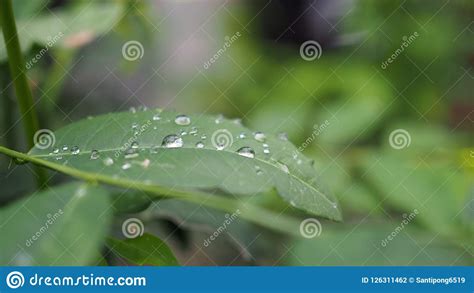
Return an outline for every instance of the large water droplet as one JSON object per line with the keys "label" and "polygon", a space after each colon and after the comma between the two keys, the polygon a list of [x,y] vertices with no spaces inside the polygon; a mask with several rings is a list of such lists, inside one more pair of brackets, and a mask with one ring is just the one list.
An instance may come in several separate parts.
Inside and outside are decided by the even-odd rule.
{"label": "large water droplet", "polygon": [[114,162],[112,158],[108,157],[103,160],[104,165],[109,166],[113,165]]}
{"label": "large water droplet", "polygon": [[68,150],[68,146],[67,145],[63,145],[62,147],[62,151],[67,151]]}
{"label": "large water droplet", "polygon": [[95,160],[99,158],[100,155],[98,151],[96,150],[92,150],[90,157],[91,160]]}
{"label": "large water droplet", "polygon": [[121,168],[124,170],[126,170],[130,168],[131,168],[131,164],[129,163],[124,163]]}
{"label": "large water droplet", "polygon": [[203,143],[199,141],[199,142],[196,143],[196,148],[204,148],[204,144]]}
{"label": "large water droplet", "polygon": [[191,123],[191,119],[188,116],[184,115],[177,115],[175,119],[175,123],[178,125],[184,125],[182,126],[189,125]]}
{"label": "large water droplet", "polygon": [[155,114],[152,118],[153,121],[157,121],[161,120],[161,118],[160,114]]}
{"label": "large water droplet", "polygon": [[55,154],[59,153],[59,148],[54,148],[53,150],[53,154]]}
{"label": "large water droplet", "polygon": [[243,132],[239,134],[239,138],[241,139],[245,139],[246,138],[246,134]]}
{"label": "large water droplet", "polygon": [[254,158],[255,157],[255,153],[253,149],[249,147],[243,147],[239,149],[238,148],[237,152],[239,155],[250,158]]}
{"label": "large water droplet", "polygon": [[202,140],[206,140],[207,138],[207,137],[204,133],[201,137]]}
{"label": "large water droplet", "polygon": [[179,148],[183,146],[183,139],[178,136],[174,134],[172,134],[165,137],[164,138],[162,142],[162,146],[163,146],[166,148]]}
{"label": "large water droplet", "polygon": [[80,151],[79,147],[75,146],[74,145],[71,149],[71,153],[74,155],[76,155],[80,153]]}
{"label": "large water droplet", "polygon": [[139,144],[137,143],[139,142],[133,141],[130,146],[132,149],[138,149]]}
{"label": "large water droplet", "polygon": [[264,133],[260,132],[255,132],[254,135],[255,140],[262,142],[264,142],[266,139],[266,135]]}

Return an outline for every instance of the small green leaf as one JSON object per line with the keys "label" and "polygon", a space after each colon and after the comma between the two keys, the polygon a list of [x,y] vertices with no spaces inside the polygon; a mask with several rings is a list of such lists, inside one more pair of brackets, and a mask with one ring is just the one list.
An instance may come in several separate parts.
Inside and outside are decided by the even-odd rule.
{"label": "small green leaf", "polygon": [[295,207],[316,215],[340,221],[341,215],[335,198],[325,191],[318,178],[310,160],[305,157],[289,142],[274,135],[254,133],[236,122],[213,116],[194,115],[183,117],[174,112],[164,112],[153,110],[115,113],[84,120],[71,124],[55,132],[55,145],[48,148],[34,148],[29,152],[30,156],[86,172],[92,178],[104,176],[111,180],[127,182],[138,189],[156,186],[170,189],[179,189],[203,191],[220,190],[239,197],[244,201],[251,196],[276,189],[280,196],[288,203]]}
{"label": "small green leaf", "polygon": [[0,265],[91,265],[99,255],[110,221],[108,194],[101,188],[79,183],[69,183],[40,192],[0,209],[0,234],[3,239],[0,243]]}
{"label": "small green leaf", "polygon": [[[78,5],[58,11],[54,13],[42,13],[28,17],[24,20],[20,19],[18,23],[20,43],[23,51],[28,52],[34,43],[40,44],[48,49],[53,45],[58,46],[74,47],[89,41],[98,35],[108,32],[116,23],[121,13],[121,5],[112,2],[100,3],[93,1],[81,1]],[[2,38],[0,38],[0,60],[6,58],[5,46]],[[40,1],[30,1],[34,3]]]}
{"label": "small green leaf", "polygon": [[[271,258],[276,252],[277,246],[273,244],[276,239],[281,240],[283,235],[272,233],[274,231],[265,230],[247,221],[243,221],[239,216],[240,210],[232,214],[223,212],[187,202],[175,200],[162,200],[157,202],[147,211],[153,218],[166,219],[172,221],[182,229],[203,232],[208,236],[217,231],[227,240],[226,244],[232,244],[240,253],[243,258],[249,260],[264,256]],[[220,249],[209,242],[207,247],[204,239],[202,243],[205,254],[209,250]],[[276,238],[277,234],[281,238]]]}
{"label": "small green leaf", "polygon": [[152,235],[145,233],[145,234],[137,238],[121,240],[112,238],[107,238],[107,247],[115,254],[126,261],[128,263],[138,265],[169,266],[175,266],[179,265],[174,255],[168,246],[160,239]]}

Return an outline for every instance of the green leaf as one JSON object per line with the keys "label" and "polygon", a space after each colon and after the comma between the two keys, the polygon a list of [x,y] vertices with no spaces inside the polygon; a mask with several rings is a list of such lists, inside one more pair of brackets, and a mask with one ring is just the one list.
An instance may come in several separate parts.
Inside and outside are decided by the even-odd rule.
{"label": "green leaf", "polygon": [[[19,36],[22,49],[25,52],[29,51],[34,42],[40,44],[48,49],[53,45],[58,46],[75,47],[91,40],[100,34],[106,33],[111,30],[118,20],[122,9],[120,5],[112,2],[102,3],[87,1],[83,1],[77,6],[52,13],[39,14],[18,21]],[[5,46],[2,38],[0,38],[0,61],[6,58]],[[30,1],[34,3],[40,1]],[[41,51],[36,53],[43,54]]]}
{"label": "green leaf", "polygon": [[[191,115],[189,125],[179,125],[174,121],[179,114],[174,112],[162,112],[158,109],[154,110],[115,113],[84,120],[68,125],[55,133],[56,145],[45,149],[33,148],[28,155],[34,158],[48,161],[63,168],[72,168],[87,174],[88,179],[100,179],[112,183],[144,190],[159,187],[171,192],[175,189],[203,191],[221,190],[227,194],[238,196],[245,202],[254,195],[275,189],[285,201],[295,207],[310,213],[338,221],[342,218],[335,198],[325,191],[318,178],[310,160],[299,153],[291,143],[276,136],[267,134],[265,139],[256,140],[252,132],[236,122],[212,116]],[[183,147],[171,148],[163,147],[163,140],[170,135],[176,135]],[[243,148],[250,148],[255,155],[253,159],[237,153]],[[223,150],[217,150],[218,144],[229,142]],[[239,138],[243,134],[247,137]]]}
{"label": "green leaf", "polygon": [[[226,247],[230,244],[234,246],[240,253],[243,259],[249,260],[259,257],[266,257],[270,258],[275,255],[276,245],[274,245],[275,241],[281,241],[281,236],[271,232],[241,219],[230,214],[191,203],[175,200],[163,200],[153,204],[153,205],[146,213],[151,214],[152,219],[166,219],[172,221],[181,228],[187,230],[204,232],[207,237],[217,231],[225,238]],[[210,251],[214,249],[223,250],[213,243],[206,246],[203,239],[200,245],[204,245],[203,249],[205,253],[211,253]],[[233,214],[238,215],[238,212]]]}
{"label": "green leaf", "polygon": [[152,235],[145,233],[145,234],[137,238],[121,240],[112,238],[107,238],[107,246],[112,252],[130,264],[141,265],[166,266],[175,266],[179,265],[174,255],[168,246],[160,239]]}
{"label": "green leaf", "polygon": [[100,249],[103,243],[110,221],[108,194],[101,188],[81,183],[69,183],[40,192],[0,209],[0,235],[5,239],[0,242],[0,265],[91,265],[100,254]]}
{"label": "green leaf", "polygon": [[416,209],[419,213],[418,220],[431,230],[444,236],[463,241],[462,230],[467,227],[462,226],[463,219],[461,211],[465,209],[468,192],[471,187],[472,177],[464,172],[458,167],[444,163],[432,164],[424,158],[419,159],[406,155],[402,152],[398,153],[388,151],[380,154],[374,154],[363,159],[364,178],[380,191],[385,202],[400,210],[411,212]]}

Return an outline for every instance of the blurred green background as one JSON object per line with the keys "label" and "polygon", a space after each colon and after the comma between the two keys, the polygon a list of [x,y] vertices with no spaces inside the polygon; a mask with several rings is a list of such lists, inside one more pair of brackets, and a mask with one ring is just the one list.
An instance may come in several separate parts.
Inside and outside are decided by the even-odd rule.
{"label": "blurred green background", "polygon": [[[55,129],[86,116],[143,107],[162,107],[188,113],[221,113],[228,118],[239,118],[250,128],[267,132],[286,132],[293,143],[313,160],[322,180],[340,201],[344,217],[344,223],[322,221],[321,235],[311,239],[292,239],[238,220],[211,246],[202,248],[202,242],[224,219],[223,213],[201,208],[191,218],[187,217],[191,205],[172,201],[153,205],[141,214],[153,231],[165,237],[184,265],[225,265],[248,264],[283,265],[472,265],[474,236],[474,41],[474,3],[470,1],[375,1],[51,1],[13,1],[26,62],[31,60],[45,48],[49,48],[28,71],[43,128]],[[34,189],[30,166],[14,166],[1,157],[1,205]],[[1,112],[1,144],[25,150],[18,113]],[[15,103],[2,47],[0,51],[3,109]],[[121,47],[131,39],[141,43],[143,56],[133,62],[124,58]],[[305,41],[317,41],[319,59],[303,58],[300,48]],[[403,129],[400,148],[393,139]],[[59,33],[59,40],[48,46]],[[66,180],[58,175],[56,181]]]}

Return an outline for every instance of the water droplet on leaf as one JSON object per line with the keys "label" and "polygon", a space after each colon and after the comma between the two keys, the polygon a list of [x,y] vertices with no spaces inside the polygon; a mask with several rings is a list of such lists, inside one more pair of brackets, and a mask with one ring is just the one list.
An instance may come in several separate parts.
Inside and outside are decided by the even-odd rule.
{"label": "water droplet on leaf", "polygon": [[283,133],[279,133],[278,136],[278,138],[283,141],[288,141],[288,137],[287,133],[281,132]]}
{"label": "water droplet on leaf", "polygon": [[266,139],[266,135],[264,133],[260,132],[255,132],[254,135],[255,140],[262,142],[264,142]]}
{"label": "water droplet on leaf", "polygon": [[71,149],[71,153],[74,155],[76,155],[80,153],[80,151],[79,147],[75,146],[74,145]]}
{"label": "water droplet on leaf", "polygon": [[113,165],[114,162],[112,158],[108,157],[103,160],[104,165],[109,166]]}
{"label": "water droplet on leaf", "polygon": [[184,125],[182,126],[189,125],[191,123],[191,119],[188,116],[184,115],[177,115],[175,119],[175,123],[178,125]]}
{"label": "water droplet on leaf", "polygon": [[95,160],[99,158],[99,156],[100,156],[98,151],[96,150],[94,150],[91,152],[90,159]]}

